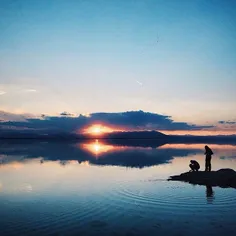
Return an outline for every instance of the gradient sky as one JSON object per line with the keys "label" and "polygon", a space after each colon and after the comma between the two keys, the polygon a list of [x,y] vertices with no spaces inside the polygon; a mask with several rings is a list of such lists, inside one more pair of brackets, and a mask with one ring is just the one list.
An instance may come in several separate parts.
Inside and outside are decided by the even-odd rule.
{"label": "gradient sky", "polygon": [[114,1],[104,0],[0,0],[0,110],[15,113],[25,113],[54,115],[66,111],[71,113],[114,112],[133,110],[141,110],[170,115],[176,121],[183,121],[201,124],[223,120],[236,120],[236,1],[212,0],[119,0]]}

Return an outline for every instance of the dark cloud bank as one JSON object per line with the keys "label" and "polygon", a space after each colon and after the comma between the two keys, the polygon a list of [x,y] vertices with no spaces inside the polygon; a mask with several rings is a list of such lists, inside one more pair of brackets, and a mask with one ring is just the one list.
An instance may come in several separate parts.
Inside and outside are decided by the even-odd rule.
{"label": "dark cloud bank", "polygon": [[236,124],[236,121],[218,121],[219,124],[227,124],[232,125]]}
{"label": "dark cloud bank", "polygon": [[70,117],[71,114],[66,112],[61,113],[61,116],[47,116],[43,114],[41,118],[28,118],[24,121],[1,121],[0,126],[1,131],[6,130],[12,130],[22,128],[26,130],[31,130],[27,132],[33,132],[32,129],[38,132],[42,131],[43,132],[51,133],[61,131],[69,133],[82,129],[90,124],[99,123],[110,126],[117,126],[123,128],[139,130],[180,130],[200,130],[204,128],[211,128],[215,126],[204,126],[192,125],[185,122],[176,122],[172,120],[170,116],[161,115],[159,114],[141,111],[126,111],[128,112],[112,113],[92,113],[89,117],[82,115],[77,116],[79,117]]}

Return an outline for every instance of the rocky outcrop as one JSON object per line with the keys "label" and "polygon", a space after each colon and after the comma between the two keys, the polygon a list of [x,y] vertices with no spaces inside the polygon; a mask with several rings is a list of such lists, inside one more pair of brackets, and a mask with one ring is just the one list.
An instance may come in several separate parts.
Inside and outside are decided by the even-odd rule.
{"label": "rocky outcrop", "polygon": [[181,181],[188,182],[192,184],[206,185],[210,186],[229,187],[236,188],[236,173],[234,170],[230,169],[221,169],[217,171],[205,172],[207,171],[190,172],[186,172],[179,175],[173,176],[169,176],[171,177],[167,180],[174,181]]}

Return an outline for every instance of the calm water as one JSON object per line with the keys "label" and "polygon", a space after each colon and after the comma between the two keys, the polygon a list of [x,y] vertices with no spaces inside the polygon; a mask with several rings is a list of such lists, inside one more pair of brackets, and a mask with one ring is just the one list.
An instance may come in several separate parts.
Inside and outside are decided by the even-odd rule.
{"label": "calm water", "polygon": [[[94,140],[88,143],[26,142],[0,142],[0,225],[1,235],[167,235],[236,235],[236,190],[231,188],[207,187],[178,182],[171,182],[165,181],[169,176],[187,171],[189,162],[192,158],[198,161],[204,170],[204,160],[203,149],[205,144],[170,144],[162,145],[122,144],[106,143]],[[212,162],[213,171],[222,168],[232,168],[236,170],[236,146],[230,145],[209,145],[215,153]]]}

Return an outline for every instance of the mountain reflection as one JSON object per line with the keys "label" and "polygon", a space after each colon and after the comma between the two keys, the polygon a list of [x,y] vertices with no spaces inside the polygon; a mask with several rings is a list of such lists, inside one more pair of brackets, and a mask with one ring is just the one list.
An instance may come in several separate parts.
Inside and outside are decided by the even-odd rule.
{"label": "mountain reflection", "polygon": [[[175,157],[185,157],[198,154],[203,155],[203,148],[204,144],[200,145],[167,145],[169,144],[164,145],[157,141],[151,140],[149,146],[147,141],[138,140],[138,143],[131,140],[126,141],[122,140],[90,140],[86,142],[79,142],[75,143],[69,142],[40,142],[36,140],[20,140],[16,141],[10,140],[12,141],[5,141],[0,143],[0,165],[3,165],[11,163],[23,163],[30,159],[38,159],[41,164],[47,161],[56,161],[64,166],[73,163],[85,163],[103,166],[108,165],[140,168],[163,164],[171,162]],[[226,146],[230,152],[228,156],[235,156],[235,146]],[[220,145],[214,147],[214,150],[220,149]],[[225,149],[221,154],[227,154]]]}
{"label": "mountain reflection", "polygon": [[116,152],[121,152],[131,150],[146,150],[146,151],[151,149],[152,151],[153,147],[133,146],[126,146],[115,144],[114,145],[110,144],[107,143],[101,140],[96,139],[96,140],[86,143],[77,143],[75,146],[80,149],[84,150],[97,157],[99,157],[104,155],[107,153]]}

